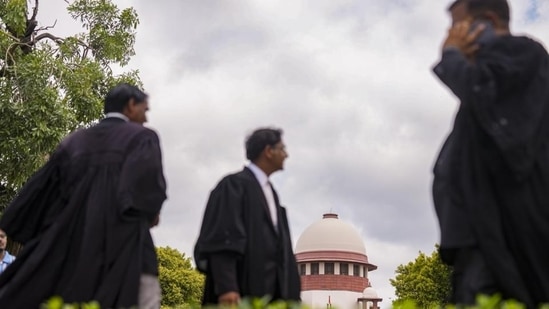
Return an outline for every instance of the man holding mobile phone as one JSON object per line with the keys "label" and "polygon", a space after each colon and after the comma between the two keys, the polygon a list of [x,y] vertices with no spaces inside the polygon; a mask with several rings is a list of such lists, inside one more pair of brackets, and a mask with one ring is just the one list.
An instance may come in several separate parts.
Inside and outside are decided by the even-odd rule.
{"label": "man holding mobile phone", "polygon": [[433,199],[441,230],[440,254],[444,262],[453,266],[453,303],[467,305],[474,304],[477,294],[499,294],[505,299],[515,299],[532,308],[549,301],[549,213],[549,80],[549,56],[541,44],[527,37],[512,35],[509,28],[510,10],[506,0],[456,0],[449,8],[452,18],[452,25],[443,44],[441,60],[434,68],[435,75],[461,100],[452,131],[444,144],[434,167]]}

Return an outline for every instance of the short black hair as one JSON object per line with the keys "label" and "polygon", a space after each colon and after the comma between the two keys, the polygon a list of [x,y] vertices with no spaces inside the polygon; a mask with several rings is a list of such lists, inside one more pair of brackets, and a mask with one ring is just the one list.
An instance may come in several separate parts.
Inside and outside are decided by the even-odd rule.
{"label": "short black hair", "polygon": [[120,83],[113,88],[109,91],[105,98],[104,107],[104,113],[115,112],[123,112],[124,108],[132,98],[136,103],[140,103],[144,102],[148,99],[148,95],[135,86],[131,85],[127,83]]}
{"label": "short black hair", "polygon": [[509,5],[507,0],[467,0],[467,8],[469,13],[475,17],[482,17],[482,14],[488,11],[492,11],[498,15],[503,21],[510,22],[510,10]]}
{"label": "short black hair", "polygon": [[280,142],[281,142],[282,133],[283,133],[281,129],[273,128],[260,128],[255,130],[252,134],[248,136],[245,143],[246,149],[246,158],[252,162],[259,158],[265,147],[269,146],[273,146]]}
{"label": "short black hair", "polygon": [[510,19],[510,10],[509,5],[507,0],[456,0],[449,6],[448,11],[452,11],[456,6],[461,4],[465,4],[468,12],[475,18],[480,17],[487,11],[492,11],[498,15],[505,22],[509,23]]}
{"label": "short black hair", "polygon": [[451,11],[458,5],[465,2],[464,0],[455,0],[453,3],[452,2],[448,8],[448,11]]}

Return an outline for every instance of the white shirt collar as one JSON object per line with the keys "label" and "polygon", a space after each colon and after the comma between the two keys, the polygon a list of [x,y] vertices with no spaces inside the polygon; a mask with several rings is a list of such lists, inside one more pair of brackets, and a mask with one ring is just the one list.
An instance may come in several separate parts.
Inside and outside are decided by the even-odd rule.
{"label": "white shirt collar", "polygon": [[127,122],[129,122],[129,118],[123,114],[118,112],[110,112],[105,115],[105,118],[118,118],[122,119]]}
{"label": "white shirt collar", "polygon": [[4,250],[4,256],[2,260],[1,259],[0,264],[5,263],[5,264],[9,264],[13,262],[14,258],[14,256],[10,255],[8,251]]}
{"label": "white shirt collar", "polygon": [[258,181],[261,185],[262,186],[266,185],[269,183],[269,179],[265,172],[258,167],[258,166],[253,163],[249,163],[248,166],[248,167],[253,173]]}

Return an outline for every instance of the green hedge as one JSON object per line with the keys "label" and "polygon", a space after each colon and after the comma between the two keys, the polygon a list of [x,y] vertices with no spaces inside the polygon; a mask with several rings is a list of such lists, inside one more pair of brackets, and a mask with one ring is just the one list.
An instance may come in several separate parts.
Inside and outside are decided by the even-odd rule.
{"label": "green hedge", "polygon": [[[459,307],[465,309],[526,309],[526,306],[518,302],[510,300],[506,301],[501,301],[501,297],[497,296],[478,296],[476,305],[467,307]],[[232,309],[310,309],[305,305],[293,303],[277,302],[269,304],[269,300],[265,298],[263,299],[252,299],[254,300],[245,299],[237,306],[229,307]],[[65,304],[60,297],[54,297],[42,306],[42,309],[101,309],[98,303],[94,302],[83,304]],[[417,306],[415,302],[411,301],[404,301],[393,304],[393,309],[426,309]],[[162,307],[162,309],[199,309],[200,305],[182,305],[175,307]],[[215,306],[213,307],[206,307],[203,309],[219,309],[228,307]],[[457,307],[453,305],[446,305],[443,309],[456,309]],[[549,309],[549,304],[540,306],[540,309]],[[442,309],[434,307],[433,309]],[[347,309],[349,308],[340,308]]]}

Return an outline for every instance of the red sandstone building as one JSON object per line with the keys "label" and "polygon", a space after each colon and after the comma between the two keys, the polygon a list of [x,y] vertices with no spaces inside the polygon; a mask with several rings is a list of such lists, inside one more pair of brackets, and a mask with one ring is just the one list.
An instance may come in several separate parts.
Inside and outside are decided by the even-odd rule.
{"label": "red sandstone building", "polygon": [[338,214],[325,214],[322,219],[309,226],[298,239],[295,252],[302,283],[302,292],[301,296],[304,303],[314,308],[328,308],[332,307],[340,309],[355,308],[368,309],[380,308],[378,303],[382,300],[371,286],[368,277],[369,272],[375,270],[377,266],[369,262],[364,244],[359,232],[350,224],[338,219]]}

